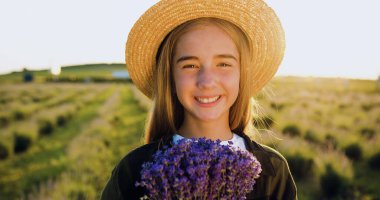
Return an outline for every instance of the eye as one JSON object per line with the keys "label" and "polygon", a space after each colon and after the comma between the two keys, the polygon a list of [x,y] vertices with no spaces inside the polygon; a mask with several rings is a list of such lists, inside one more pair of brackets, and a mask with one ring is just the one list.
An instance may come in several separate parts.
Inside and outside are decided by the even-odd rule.
{"label": "eye", "polygon": [[218,66],[225,67],[229,67],[233,66],[227,63],[221,63],[219,64],[218,65]]}
{"label": "eye", "polygon": [[196,68],[198,66],[191,64],[187,65],[185,65],[181,68]]}

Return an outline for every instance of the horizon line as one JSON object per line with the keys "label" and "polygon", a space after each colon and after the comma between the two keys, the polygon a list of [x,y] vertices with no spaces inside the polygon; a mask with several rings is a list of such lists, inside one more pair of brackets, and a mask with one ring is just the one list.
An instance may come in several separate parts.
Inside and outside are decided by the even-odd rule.
{"label": "horizon line", "polygon": [[[310,75],[300,74],[293,74],[277,73],[273,76],[276,77],[290,77],[311,78],[325,78],[346,79],[367,80],[374,80],[372,81],[380,80],[380,74],[376,77],[360,77],[344,76],[338,75],[334,76],[328,75],[314,75],[308,74]],[[125,65],[127,63],[119,62],[115,62],[103,61],[101,62],[97,62],[91,63],[85,62],[73,63],[69,64],[61,65],[62,68],[74,66],[87,65],[92,65],[103,64],[107,65],[116,64],[121,64]],[[13,73],[21,73],[23,69],[26,69],[33,72],[34,71],[46,71],[50,70],[50,68],[45,66],[43,67],[36,67],[36,69],[29,69],[31,68],[35,68],[30,66],[26,66],[21,69],[5,72],[0,72],[0,76],[9,75]]]}

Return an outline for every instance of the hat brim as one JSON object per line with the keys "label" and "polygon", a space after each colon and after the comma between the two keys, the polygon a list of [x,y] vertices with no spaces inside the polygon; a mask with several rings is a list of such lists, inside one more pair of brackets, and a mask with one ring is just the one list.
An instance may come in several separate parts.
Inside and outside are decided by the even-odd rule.
{"label": "hat brim", "polygon": [[252,57],[253,60],[250,78],[253,82],[251,88],[254,93],[258,92],[275,74],[284,56],[285,44],[285,37],[283,29],[279,20],[274,11],[261,0],[194,0],[190,1],[168,0],[162,0],[146,11],[138,20],[130,31],[126,45],[126,65],[133,83],[149,98],[153,98],[153,69],[156,65],[156,55],[160,45],[164,39],[173,29],[187,21],[199,18],[208,17],[219,18],[231,22],[240,28],[247,36],[250,41],[254,51]]}

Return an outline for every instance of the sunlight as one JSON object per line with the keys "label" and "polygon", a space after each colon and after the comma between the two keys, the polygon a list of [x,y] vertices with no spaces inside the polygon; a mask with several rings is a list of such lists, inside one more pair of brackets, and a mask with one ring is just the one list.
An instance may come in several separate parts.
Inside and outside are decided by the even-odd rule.
{"label": "sunlight", "polygon": [[61,72],[61,66],[59,65],[53,65],[51,69],[51,73],[54,75],[58,76]]}

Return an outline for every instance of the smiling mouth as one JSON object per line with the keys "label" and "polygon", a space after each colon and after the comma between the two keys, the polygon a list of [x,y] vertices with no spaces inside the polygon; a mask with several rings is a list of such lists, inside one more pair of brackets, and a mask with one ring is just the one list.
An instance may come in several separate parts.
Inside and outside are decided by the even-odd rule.
{"label": "smiling mouth", "polygon": [[221,96],[220,95],[218,96],[207,98],[195,97],[196,100],[201,103],[212,103],[217,101]]}

